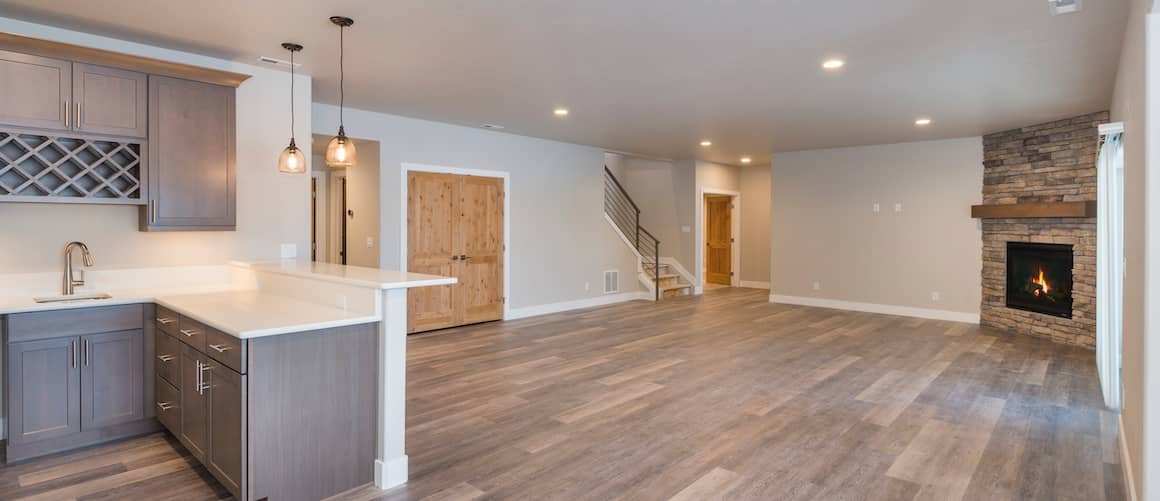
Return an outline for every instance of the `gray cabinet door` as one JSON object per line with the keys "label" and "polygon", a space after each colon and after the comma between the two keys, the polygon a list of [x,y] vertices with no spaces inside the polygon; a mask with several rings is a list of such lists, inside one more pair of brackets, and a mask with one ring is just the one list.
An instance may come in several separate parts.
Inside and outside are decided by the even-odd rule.
{"label": "gray cabinet door", "polygon": [[204,386],[200,384],[202,362],[208,358],[187,345],[182,347],[180,384],[178,390],[180,394],[180,432],[178,437],[195,458],[204,463],[207,444],[208,430],[208,401]]}
{"label": "gray cabinet door", "polygon": [[5,51],[0,51],[0,124],[27,127],[65,130],[69,128],[71,85],[71,62]]}
{"label": "gray cabinet door", "polygon": [[144,138],[148,132],[147,124],[148,82],[146,74],[100,66],[78,63],[73,63],[73,91],[75,128],[85,132]]}
{"label": "gray cabinet door", "polygon": [[141,329],[81,336],[81,407],[82,413],[81,426],[84,431],[137,420],[144,418],[143,377],[143,334]]}
{"label": "gray cabinet door", "polygon": [[187,230],[233,230],[236,222],[235,165],[235,88],[158,76],[149,76],[149,204],[142,209],[142,229],[146,231]]}
{"label": "gray cabinet door", "polygon": [[80,389],[80,378],[77,353],[79,340],[76,336],[8,344],[8,396],[9,442],[19,445],[81,432]]}
{"label": "gray cabinet door", "polygon": [[244,428],[246,421],[245,407],[246,397],[246,376],[240,374],[223,365],[213,362],[214,366],[208,374],[209,390],[209,441],[205,466],[235,497],[241,498],[244,487],[243,465],[245,464],[244,455],[246,448]]}

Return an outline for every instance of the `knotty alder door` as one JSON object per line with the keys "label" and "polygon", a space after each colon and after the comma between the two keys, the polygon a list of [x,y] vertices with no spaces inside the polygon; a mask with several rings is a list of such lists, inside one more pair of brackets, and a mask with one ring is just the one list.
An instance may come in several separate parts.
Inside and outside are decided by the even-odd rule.
{"label": "knotty alder door", "polygon": [[408,176],[408,213],[407,218],[408,270],[412,272],[457,277],[456,285],[408,289],[408,333],[503,319],[504,191],[503,179],[498,178],[419,172],[410,172]]}
{"label": "knotty alder door", "polygon": [[714,284],[731,285],[732,271],[732,198],[728,196],[707,196],[705,200],[706,214],[706,252],[705,257],[707,272],[707,281]]}

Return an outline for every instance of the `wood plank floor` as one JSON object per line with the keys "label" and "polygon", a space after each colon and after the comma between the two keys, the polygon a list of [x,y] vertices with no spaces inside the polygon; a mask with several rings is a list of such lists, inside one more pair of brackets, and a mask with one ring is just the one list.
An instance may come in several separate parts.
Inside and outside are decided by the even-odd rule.
{"label": "wood plank floor", "polygon": [[[729,288],[657,304],[642,302],[423,334],[409,339],[408,449],[412,481],[388,492],[366,487],[337,497],[351,500],[582,499],[987,499],[1124,499],[1113,414],[1102,410],[1093,352],[955,323],[769,304],[764,290]],[[89,499],[216,499],[226,494],[172,439],[157,435],[0,469],[0,498]]]}

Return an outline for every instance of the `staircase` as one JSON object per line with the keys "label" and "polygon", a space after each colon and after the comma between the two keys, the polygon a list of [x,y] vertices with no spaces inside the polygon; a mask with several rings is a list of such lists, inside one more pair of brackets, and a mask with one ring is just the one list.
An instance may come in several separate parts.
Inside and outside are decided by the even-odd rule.
{"label": "staircase", "polygon": [[673,259],[661,257],[660,242],[657,238],[640,225],[640,209],[610,170],[605,165],[605,217],[638,258],[638,278],[642,284],[652,292],[654,300],[692,294],[691,278],[682,273],[682,269]]}

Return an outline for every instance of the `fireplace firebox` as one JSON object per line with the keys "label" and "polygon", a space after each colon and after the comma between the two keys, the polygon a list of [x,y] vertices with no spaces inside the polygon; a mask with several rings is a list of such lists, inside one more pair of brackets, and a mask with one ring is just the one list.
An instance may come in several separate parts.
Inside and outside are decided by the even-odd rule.
{"label": "fireplace firebox", "polygon": [[1013,308],[1071,319],[1073,302],[1072,294],[1074,255],[1072,245],[1031,243],[1021,242],[1007,242],[1007,257],[1006,306]]}

